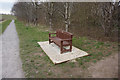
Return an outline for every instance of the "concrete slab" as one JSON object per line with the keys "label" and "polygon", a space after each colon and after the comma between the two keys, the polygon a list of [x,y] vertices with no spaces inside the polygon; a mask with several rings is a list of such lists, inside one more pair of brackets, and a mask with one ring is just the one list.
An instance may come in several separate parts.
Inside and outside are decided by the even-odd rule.
{"label": "concrete slab", "polygon": [[73,46],[72,47],[72,52],[68,52],[64,53],[61,54],[60,52],[60,48],[56,45],[53,43],[49,44],[49,42],[47,41],[43,41],[45,42],[38,42],[38,43],[44,51],[52,61],[55,65],[56,64],[60,63],[74,59],[81,57],[86,56],[89,54],[87,53],[86,52],[79,49]]}

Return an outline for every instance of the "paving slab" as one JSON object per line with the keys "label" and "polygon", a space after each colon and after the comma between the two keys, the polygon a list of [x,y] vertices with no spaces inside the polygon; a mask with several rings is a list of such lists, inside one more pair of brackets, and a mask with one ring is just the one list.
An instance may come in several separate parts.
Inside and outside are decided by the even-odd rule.
{"label": "paving slab", "polygon": [[[41,47],[43,50],[48,56],[52,61],[55,65],[56,64],[68,61],[74,59],[85,56],[89,55],[88,54],[88,53],[73,46],[72,47],[72,52],[66,52],[61,54],[60,51],[60,49],[56,44],[52,43],[50,45],[48,41],[43,41],[45,42],[38,42],[38,43]],[[66,48],[68,48],[67,46]]]}

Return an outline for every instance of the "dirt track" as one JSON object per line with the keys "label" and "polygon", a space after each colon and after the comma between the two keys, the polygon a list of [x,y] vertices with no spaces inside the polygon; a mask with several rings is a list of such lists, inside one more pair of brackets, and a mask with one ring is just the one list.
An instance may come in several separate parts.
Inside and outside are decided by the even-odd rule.
{"label": "dirt track", "polygon": [[91,66],[90,66],[88,70],[89,74],[92,74],[90,76],[93,78],[118,78],[118,54],[114,54],[110,56],[100,61],[99,61]]}

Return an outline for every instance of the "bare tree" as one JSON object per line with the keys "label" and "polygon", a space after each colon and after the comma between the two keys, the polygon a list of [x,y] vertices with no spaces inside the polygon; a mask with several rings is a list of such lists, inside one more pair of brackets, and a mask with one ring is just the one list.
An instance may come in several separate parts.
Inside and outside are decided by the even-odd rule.
{"label": "bare tree", "polygon": [[[90,28],[94,30],[98,29],[101,31],[99,32],[104,32],[105,36],[111,36],[111,34],[116,33],[118,24],[118,5],[119,5],[116,1],[116,3],[111,2],[103,3],[81,3],[63,2],[41,2],[33,0],[31,1],[33,2],[19,2],[15,3],[12,9],[12,11],[16,17],[20,20],[26,22],[24,23],[32,24],[36,25],[41,23],[42,21],[44,25],[45,23],[49,24],[50,31],[52,29],[56,29],[65,28],[66,31],[70,31],[74,30],[74,33],[79,32],[75,30],[77,29],[81,29],[78,31],[86,30],[87,34],[84,35],[92,35],[85,29],[90,29]],[[96,26],[100,26],[101,27],[96,27]],[[72,27],[73,26],[75,27]]]}
{"label": "bare tree", "polygon": [[106,36],[110,36],[110,35],[112,32],[113,27],[114,29],[113,24],[113,19],[114,21],[113,17],[117,7],[118,7],[118,3],[108,2],[110,3],[99,3],[98,6],[97,10],[97,14],[99,17],[99,21],[101,24],[102,29],[103,28],[105,35]]}
{"label": "bare tree", "polygon": [[60,14],[64,19],[65,27],[65,31],[66,29],[67,33],[70,25],[70,20],[73,6],[73,3],[71,2],[65,2],[63,3],[61,4],[63,5],[59,5],[59,7],[58,11]]}
{"label": "bare tree", "polygon": [[[11,12],[13,12],[15,16],[19,19],[24,20],[28,23],[30,23],[30,17],[29,19],[30,15],[31,10],[30,12],[31,8],[30,5],[31,7],[30,3],[26,2],[19,2],[15,4],[14,5]],[[23,13],[24,13],[24,14],[23,15]]]}
{"label": "bare tree", "polygon": [[47,13],[49,20],[50,31],[51,29],[52,31],[52,22],[53,16],[55,12],[57,9],[55,7],[55,3],[53,2],[45,2],[47,3],[43,3],[44,9],[45,7],[45,12]]}

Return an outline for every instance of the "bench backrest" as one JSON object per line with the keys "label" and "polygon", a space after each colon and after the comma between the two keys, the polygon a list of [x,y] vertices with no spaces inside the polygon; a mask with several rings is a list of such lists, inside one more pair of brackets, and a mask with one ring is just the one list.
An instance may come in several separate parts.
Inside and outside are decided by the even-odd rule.
{"label": "bench backrest", "polygon": [[73,37],[72,33],[66,32],[62,30],[57,30],[56,32],[56,36],[62,39],[72,39],[72,35]]}

